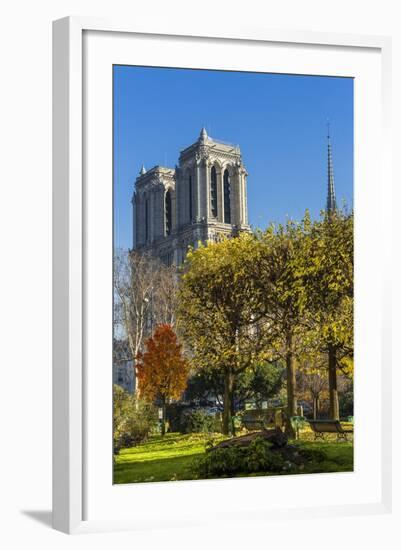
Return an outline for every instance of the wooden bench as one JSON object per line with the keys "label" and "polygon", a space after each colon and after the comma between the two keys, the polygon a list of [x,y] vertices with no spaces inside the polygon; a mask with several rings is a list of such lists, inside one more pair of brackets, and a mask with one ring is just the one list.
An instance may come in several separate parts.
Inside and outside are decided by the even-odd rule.
{"label": "wooden bench", "polygon": [[320,438],[324,440],[324,433],[335,433],[337,436],[337,441],[341,440],[348,441],[347,434],[353,433],[353,429],[344,429],[339,421],[335,420],[310,420],[309,423],[313,432],[314,432],[315,440]]}
{"label": "wooden bench", "polygon": [[282,428],[285,422],[286,413],[284,407],[273,407],[275,408],[259,409],[250,409],[244,413],[241,420],[243,427],[250,431],[264,429],[268,429],[272,426]]}
{"label": "wooden bench", "polygon": [[252,418],[243,417],[242,419],[242,423],[245,428],[250,431],[254,430],[258,430],[266,428],[264,419]]}

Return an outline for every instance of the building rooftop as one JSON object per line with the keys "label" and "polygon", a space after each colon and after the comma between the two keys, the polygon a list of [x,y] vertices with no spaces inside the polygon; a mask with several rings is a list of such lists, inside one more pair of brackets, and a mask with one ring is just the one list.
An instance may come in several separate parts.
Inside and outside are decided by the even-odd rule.
{"label": "building rooftop", "polygon": [[206,129],[203,127],[201,130],[198,140],[189,146],[185,148],[180,151],[180,157],[185,156],[192,151],[200,146],[200,145],[207,146],[210,148],[215,148],[220,151],[236,155],[240,155],[240,150],[239,145],[234,144],[213,138],[207,134]]}
{"label": "building rooftop", "polygon": [[168,176],[174,176],[175,169],[173,168],[156,165],[147,171],[143,165],[136,179],[137,184],[138,183],[147,181],[153,177],[153,176],[162,174]]}

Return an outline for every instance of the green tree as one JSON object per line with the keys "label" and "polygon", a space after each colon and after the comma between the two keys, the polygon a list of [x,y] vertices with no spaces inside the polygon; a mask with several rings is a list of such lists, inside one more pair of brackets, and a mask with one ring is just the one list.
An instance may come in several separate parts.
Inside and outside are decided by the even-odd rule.
{"label": "green tree", "polygon": [[[257,407],[261,408],[262,402],[274,397],[279,393],[283,384],[283,367],[278,363],[273,363],[265,362],[254,366],[250,368],[238,375],[234,388],[233,400],[239,408],[243,408],[247,400],[255,400]],[[194,374],[189,380],[186,392],[186,397],[190,400],[197,400],[205,402],[212,399],[223,409],[224,384],[224,380],[219,371],[213,370],[204,370]]]}
{"label": "green tree", "polygon": [[287,415],[286,430],[290,436],[295,436],[290,418],[297,415],[296,380],[296,358],[302,346],[303,324],[303,308],[304,304],[300,268],[301,257],[304,249],[303,242],[305,234],[309,231],[310,222],[308,214],[301,224],[290,221],[284,226],[280,225],[276,228],[272,226],[262,233],[258,233],[259,251],[256,260],[253,264],[254,272],[253,276],[260,289],[263,300],[260,304],[259,314],[263,316],[269,325],[275,344],[277,357],[281,357],[285,361],[286,369],[287,399]]}
{"label": "green tree", "polygon": [[262,403],[278,395],[283,385],[283,377],[284,371],[279,361],[274,362],[267,362],[257,365],[253,368],[245,372],[241,377],[236,392],[239,402],[243,403],[248,400],[254,399],[257,408],[262,408]]}
{"label": "green tree", "polygon": [[182,332],[191,350],[194,369],[218,373],[224,385],[223,400],[223,433],[228,434],[235,432],[232,419],[235,387],[239,377],[242,373],[269,358],[270,340],[270,332],[266,322],[259,313],[262,290],[256,283],[252,275],[252,263],[260,252],[257,241],[252,235],[242,234],[236,238],[223,240],[188,252],[180,287],[178,315]]}
{"label": "green tree", "polygon": [[353,289],[354,285],[353,274],[353,215],[338,210],[330,216],[325,216],[312,224],[311,229],[304,241],[301,270],[302,274],[301,284],[303,289],[303,298],[309,326],[308,345],[320,352],[327,354],[327,361],[330,407],[330,416],[334,419],[339,419],[338,383],[337,378],[338,368],[349,375],[352,371],[353,361]]}

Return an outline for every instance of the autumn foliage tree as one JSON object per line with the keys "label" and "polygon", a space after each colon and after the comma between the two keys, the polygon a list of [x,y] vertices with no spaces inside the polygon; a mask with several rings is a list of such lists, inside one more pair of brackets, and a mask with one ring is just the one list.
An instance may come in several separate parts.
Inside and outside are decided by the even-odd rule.
{"label": "autumn foliage tree", "polygon": [[302,347],[303,319],[302,287],[300,283],[301,276],[299,266],[303,248],[302,243],[310,225],[309,217],[307,213],[302,223],[288,221],[286,225],[270,226],[264,232],[257,235],[258,249],[259,253],[252,263],[254,270],[252,274],[256,285],[260,288],[263,299],[259,306],[259,314],[263,316],[269,325],[277,356],[285,361],[286,369],[287,397],[287,409],[286,430],[293,438],[295,434],[290,418],[297,415],[296,364],[297,357]]}
{"label": "autumn foliage tree", "polygon": [[180,284],[177,316],[180,323],[180,330],[191,353],[194,368],[220,389],[223,384],[223,434],[233,433],[232,421],[234,398],[243,377],[252,372],[256,365],[264,363],[284,362],[286,366],[287,400],[286,431],[294,436],[290,418],[297,415],[297,367],[305,353],[310,354],[314,362],[323,355],[326,360],[323,370],[328,379],[331,418],[339,419],[337,370],[347,374],[352,370],[353,346],[353,231],[352,216],[342,212],[312,222],[307,211],[301,223],[288,221],[284,226],[272,226],[253,235],[247,234],[202,246],[188,253]]}
{"label": "autumn foliage tree", "polygon": [[189,370],[189,364],[183,355],[181,345],[178,341],[177,336],[172,328],[170,324],[163,324],[156,327],[153,335],[145,341],[145,352],[137,354],[137,374],[139,383],[141,398],[152,402],[156,401],[160,401],[162,409],[162,435],[164,435],[166,430],[166,405],[172,400],[178,400],[181,396],[186,387]]}
{"label": "autumn foliage tree", "polygon": [[234,410],[234,395],[243,374],[270,358],[272,332],[264,317],[264,311],[260,312],[260,304],[264,301],[263,291],[253,276],[253,265],[259,254],[258,244],[254,236],[243,233],[234,239],[228,239],[202,246],[188,253],[181,281],[179,296],[178,318],[181,332],[192,354],[192,361],[195,369],[218,376],[223,388],[223,433],[227,435],[233,433],[235,428],[232,418]]}
{"label": "autumn foliage tree", "polygon": [[313,224],[310,232],[304,240],[304,250],[299,268],[301,274],[302,288],[305,299],[305,309],[309,317],[309,344],[319,353],[327,354],[327,361],[330,407],[330,418],[339,419],[339,407],[337,374],[339,370],[348,375],[352,372],[353,356],[353,295],[354,283],[353,260],[353,215],[339,210],[334,215],[325,217]]}

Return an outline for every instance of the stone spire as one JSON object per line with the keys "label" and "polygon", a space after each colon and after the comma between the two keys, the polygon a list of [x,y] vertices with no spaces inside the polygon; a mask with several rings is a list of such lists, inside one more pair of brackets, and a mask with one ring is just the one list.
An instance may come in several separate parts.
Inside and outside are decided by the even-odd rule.
{"label": "stone spire", "polygon": [[144,175],[146,172],[146,170],[144,165],[143,163],[140,171],[140,175]]}
{"label": "stone spire", "polygon": [[208,139],[208,135],[205,128],[203,126],[200,133],[199,141],[204,142]]}
{"label": "stone spire", "polygon": [[333,165],[331,144],[330,135],[330,128],[329,123],[327,124],[328,130],[327,136],[328,144],[328,178],[327,197],[326,210],[329,215],[336,211],[336,202],[334,180],[334,176]]}

